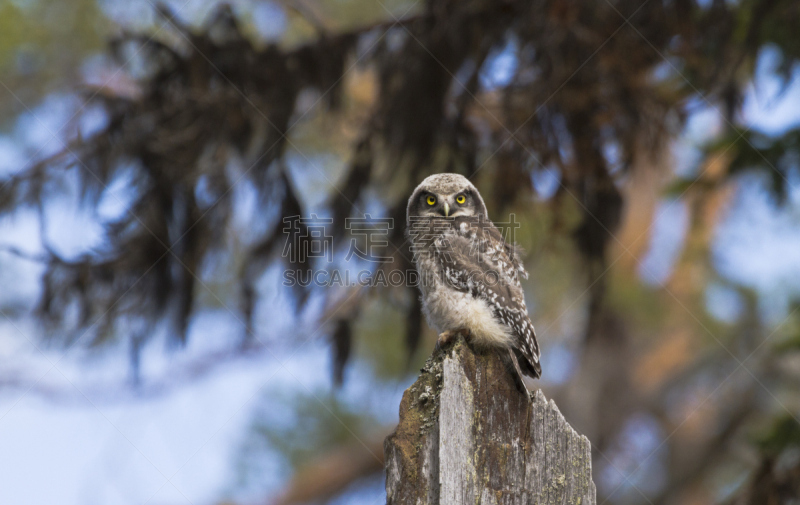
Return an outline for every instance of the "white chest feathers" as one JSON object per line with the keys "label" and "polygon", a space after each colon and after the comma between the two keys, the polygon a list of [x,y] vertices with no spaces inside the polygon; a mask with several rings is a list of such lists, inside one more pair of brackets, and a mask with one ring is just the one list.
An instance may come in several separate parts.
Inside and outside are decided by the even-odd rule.
{"label": "white chest feathers", "polygon": [[462,292],[436,281],[433,286],[423,290],[423,311],[430,326],[440,333],[449,330],[467,329],[471,331],[470,340],[478,345],[507,347],[511,345],[512,336],[509,328],[498,321],[493,315],[492,310],[486,301],[472,296],[469,292]]}

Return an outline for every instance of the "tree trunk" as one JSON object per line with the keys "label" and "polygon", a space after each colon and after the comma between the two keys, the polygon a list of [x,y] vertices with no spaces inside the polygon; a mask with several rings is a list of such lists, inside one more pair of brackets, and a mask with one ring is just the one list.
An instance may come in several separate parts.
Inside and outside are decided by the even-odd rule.
{"label": "tree trunk", "polygon": [[476,352],[460,338],[453,346],[435,353],[427,362],[419,378],[404,394],[400,408],[400,424],[385,442],[387,505],[456,505],[477,504],[596,505],[596,493],[591,474],[591,448],[587,438],[578,434],[567,424],[554,402],[548,402],[540,391],[525,394],[518,391],[512,376],[495,351]]}

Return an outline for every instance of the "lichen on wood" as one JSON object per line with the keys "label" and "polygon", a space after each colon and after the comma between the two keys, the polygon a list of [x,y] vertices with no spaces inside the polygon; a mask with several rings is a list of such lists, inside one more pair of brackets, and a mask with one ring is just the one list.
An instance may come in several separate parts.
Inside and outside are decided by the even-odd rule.
{"label": "lichen on wood", "polygon": [[405,393],[401,402],[399,426],[385,441],[387,505],[450,505],[477,504],[596,505],[596,494],[591,475],[591,451],[589,441],[569,427],[553,401],[547,401],[541,391],[524,394],[516,388],[513,377],[493,350],[473,350],[464,340],[457,340],[453,346],[435,352],[427,362],[418,379]]}

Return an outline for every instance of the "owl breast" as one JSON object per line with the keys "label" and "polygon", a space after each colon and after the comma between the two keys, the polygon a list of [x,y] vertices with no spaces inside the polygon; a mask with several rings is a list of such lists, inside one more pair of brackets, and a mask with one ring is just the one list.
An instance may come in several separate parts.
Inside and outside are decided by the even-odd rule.
{"label": "owl breast", "polygon": [[442,280],[440,268],[433,259],[422,259],[418,265],[418,269],[422,278],[421,283],[423,312],[429,325],[439,333],[449,330],[464,329],[470,329],[470,339],[476,344],[486,346],[510,346],[512,341],[512,334],[510,328],[500,322],[493,314],[493,310],[485,300],[474,296],[468,291],[461,291],[454,288]]}

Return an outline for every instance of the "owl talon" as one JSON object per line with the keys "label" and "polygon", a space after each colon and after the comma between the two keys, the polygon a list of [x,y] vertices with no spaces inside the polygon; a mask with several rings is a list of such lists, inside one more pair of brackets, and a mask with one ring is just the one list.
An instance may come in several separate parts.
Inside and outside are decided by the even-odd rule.
{"label": "owl talon", "polygon": [[452,330],[447,330],[447,331],[440,333],[437,340],[436,345],[437,350],[441,349],[447,345],[452,340],[456,333]]}
{"label": "owl talon", "polygon": [[470,332],[468,329],[459,329],[455,330],[448,330],[444,332],[440,333],[437,340],[435,349],[441,349],[448,345],[460,335],[464,336],[465,338],[469,338]]}

